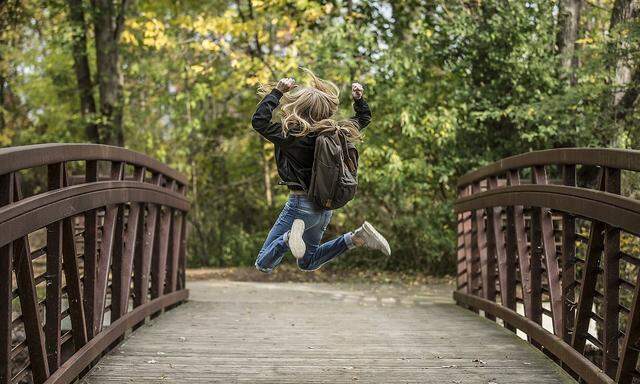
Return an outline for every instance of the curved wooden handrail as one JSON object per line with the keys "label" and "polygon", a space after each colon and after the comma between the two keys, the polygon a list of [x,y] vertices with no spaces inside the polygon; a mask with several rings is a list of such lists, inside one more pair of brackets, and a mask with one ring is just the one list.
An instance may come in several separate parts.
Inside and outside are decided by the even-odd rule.
{"label": "curved wooden handrail", "polygon": [[[532,152],[507,158],[465,174],[458,181],[459,196],[454,205],[458,220],[458,237],[457,292],[453,295],[458,304],[476,311],[481,310],[488,319],[502,318],[507,329],[525,332],[534,345],[554,355],[570,373],[588,383],[631,383],[633,377],[640,377],[637,365],[640,348],[640,255],[634,246],[624,247],[621,236],[627,237],[626,244],[640,244],[640,201],[621,194],[622,171],[640,172],[640,151],[592,148],[565,148]],[[578,180],[578,166],[593,166],[600,169],[596,187],[580,187],[594,185],[593,179]],[[562,175],[555,185],[549,182],[546,169],[551,166],[558,167]],[[587,342],[602,356],[599,360],[590,360],[587,355]],[[519,177],[524,174],[530,175],[531,181],[523,184]],[[592,323],[597,324],[598,332],[589,331]],[[542,326],[545,318],[550,320],[547,328]],[[618,326],[626,323],[622,333]]]}
{"label": "curved wooden handrail", "polygon": [[187,178],[182,174],[159,161],[141,153],[114,146],[94,144],[74,143],[48,143],[4,148],[0,148],[0,175],[20,170],[44,165],[81,160],[93,160],[118,161],[143,166],[152,171],[161,173],[183,185],[187,184]]}
{"label": "curved wooden handrail", "polygon": [[561,148],[528,152],[503,159],[490,164],[467,173],[459,178],[457,183],[458,187],[464,186],[493,175],[497,175],[512,169],[526,168],[533,166],[576,164],[607,167],[635,171],[640,171],[640,151],[603,148]]}
{"label": "curved wooden handrail", "polygon": [[99,182],[74,186],[45,193],[25,199],[13,205],[0,208],[0,226],[5,229],[0,233],[0,247],[18,238],[25,233],[29,233],[45,226],[50,223],[93,209],[106,205],[122,204],[128,202],[140,202],[158,204],[184,211],[189,210],[189,204],[186,197],[176,192],[167,191],[162,187],[146,184],[124,181],[112,181],[110,182]]}
{"label": "curved wooden handrail", "polygon": [[486,191],[461,198],[457,200],[454,206],[456,213],[493,207],[520,206],[532,206],[549,208],[561,212],[570,213],[588,219],[600,221],[618,228],[624,228],[627,232],[640,235],[640,201],[610,193],[582,188],[554,185],[520,185]]}
{"label": "curved wooden handrail", "polygon": [[[169,309],[188,298],[185,282],[187,222],[186,215],[190,207],[186,194],[186,177],[162,163],[145,155],[122,148],[89,144],[44,144],[0,149],[0,384],[11,384],[30,373],[35,383],[71,383],[102,354],[110,349],[129,329],[145,322],[147,316]],[[27,338],[18,344],[29,353],[28,361],[20,361],[12,346],[12,334],[16,326],[23,326]],[[67,163],[73,161],[76,175],[68,175]],[[71,329],[62,329],[64,317],[70,319]],[[45,166],[46,180],[37,180],[44,176],[42,171],[32,169]],[[16,366],[21,373],[12,378],[12,366]],[[33,239],[43,243],[36,246],[34,251],[30,243]],[[29,181],[27,187],[20,181],[26,173]],[[42,300],[40,288],[44,287],[46,298]]]}

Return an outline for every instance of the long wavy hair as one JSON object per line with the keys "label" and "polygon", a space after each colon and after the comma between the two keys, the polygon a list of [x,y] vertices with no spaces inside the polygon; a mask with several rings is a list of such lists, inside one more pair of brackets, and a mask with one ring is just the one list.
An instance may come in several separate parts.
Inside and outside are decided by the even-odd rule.
{"label": "long wavy hair", "polygon": [[[358,123],[351,119],[338,120],[335,116],[339,106],[339,88],[332,82],[318,78],[312,71],[303,68],[310,80],[309,84],[298,84],[292,89],[283,95],[279,106],[283,132],[285,136],[289,135],[301,137],[314,133],[316,134],[329,133],[339,130],[343,131],[349,140],[356,141],[361,139]],[[259,86],[258,93],[262,96],[267,95],[275,85],[274,83]]]}

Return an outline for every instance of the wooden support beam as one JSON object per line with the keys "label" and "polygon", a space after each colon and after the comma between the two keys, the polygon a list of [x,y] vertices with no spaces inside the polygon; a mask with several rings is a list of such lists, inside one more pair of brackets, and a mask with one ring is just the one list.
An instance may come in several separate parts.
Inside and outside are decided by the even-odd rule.
{"label": "wooden support beam", "polygon": [[[584,353],[588,328],[591,317],[593,302],[595,294],[598,272],[600,268],[600,261],[604,246],[604,234],[605,226],[602,222],[592,221],[590,229],[589,238],[585,263],[583,269],[577,306],[576,313],[575,325],[571,343],[572,347],[582,354]],[[599,178],[600,189],[603,190],[605,186],[605,179],[604,174],[602,171]]]}
{"label": "wooden support beam", "polygon": [[[96,285],[98,262],[98,211],[95,208],[84,213],[84,276],[83,283],[84,293],[83,295],[87,336],[87,340],[91,340],[95,335],[94,328],[94,324],[96,320]],[[85,180],[86,184],[98,181],[98,165],[96,160],[86,161]]]}
{"label": "wooden support beam", "polygon": [[[619,344],[619,298],[620,264],[619,260],[620,244],[620,230],[609,225],[605,225],[604,230],[604,257],[603,267],[604,297],[603,310],[603,369],[609,376],[614,377],[617,371],[617,367]],[[605,184],[605,192],[616,194],[621,194],[621,174],[619,169],[611,168],[605,168],[604,172]]]}
{"label": "wooden support beam", "polygon": [[[563,301],[563,337],[565,342],[571,343],[571,339],[574,325],[575,315],[574,307],[575,297],[574,287],[575,280],[576,234],[575,216],[567,213],[563,213],[562,218],[562,279]],[[563,168],[563,185],[576,187],[576,165],[565,165]]]}
{"label": "wooden support beam", "polygon": [[[515,264],[508,259],[506,251],[505,236],[502,224],[502,207],[493,207],[487,209],[489,246],[488,252],[493,260],[497,260],[500,291],[501,300],[501,304],[509,309],[516,310],[516,305]],[[494,176],[487,179],[489,190],[494,190],[498,188],[497,177]],[[509,324],[505,324],[506,328],[514,332],[516,329]]]}
{"label": "wooden support beam", "polygon": [[[45,338],[42,326],[43,324],[41,315],[39,308],[30,248],[28,236],[25,235],[13,243],[14,251],[14,261],[16,278],[19,297],[29,354],[30,361],[34,382],[37,384],[43,383],[50,375],[45,344]],[[20,180],[17,173],[14,178],[14,201],[18,201],[22,199],[22,193]]]}
{"label": "wooden support beam", "polygon": [[[495,259],[488,254],[487,241],[487,232],[485,220],[485,210],[476,210],[472,215],[475,229],[475,244],[477,252],[477,255],[479,255],[482,287],[482,297],[488,300],[495,301],[496,294],[495,285]],[[481,192],[480,182],[476,182],[472,184],[472,193],[477,194]],[[487,319],[495,320],[494,316],[488,314]]]}
{"label": "wooden support beam", "polygon": [[[46,279],[46,289],[45,312],[46,316],[45,325],[45,335],[49,369],[53,371],[57,370],[61,362],[61,319],[62,273],[63,221],[57,221],[47,226]],[[48,190],[54,190],[62,188],[64,183],[64,177],[65,163],[56,163],[48,166]]]}
{"label": "wooden support beam", "polygon": [[[12,341],[12,290],[13,248],[13,243],[10,243],[0,248],[0,384],[10,384],[12,377],[12,363],[11,359]],[[14,174],[10,173],[0,176],[0,206],[11,204],[14,200]]]}
{"label": "wooden support beam", "polygon": [[[556,245],[554,235],[554,230],[551,210],[547,208],[534,208],[538,217],[542,242],[542,249],[546,270],[549,293],[551,305],[554,333],[561,338],[564,338],[563,306],[563,300],[560,279],[561,281],[560,271],[557,256]],[[535,184],[544,185],[548,184],[545,168],[542,166],[535,166],[533,169],[533,180]]]}

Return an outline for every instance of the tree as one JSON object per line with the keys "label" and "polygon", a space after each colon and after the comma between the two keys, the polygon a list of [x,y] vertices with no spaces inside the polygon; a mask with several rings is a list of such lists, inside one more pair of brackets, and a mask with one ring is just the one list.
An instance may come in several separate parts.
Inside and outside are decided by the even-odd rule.
{"label": "tree", "polygon": [[96,143],[101,143],[98,128],[98,126],[95,121],[96,117],[96,105],[93,93],[93,83],[91,76],[87,51],[87,40],[86,35],[87,31],[85,19],[83,0],[68,0],[69,10],[69,20],[72,27],[72,52],[75,72],[80,103],[80,109],[82,117],[86,124],[85,132],[87,140]]}
{"label": "tree", "polygon": [[100,97],[100,141],[107,144],[124,146],[123,113],[123,86],[120,72],[119,57],[119,42],[124,26],[125,16],[128,0],[120,0],[117,12],[113,0],[92,0],[97,68],[98,85]]}

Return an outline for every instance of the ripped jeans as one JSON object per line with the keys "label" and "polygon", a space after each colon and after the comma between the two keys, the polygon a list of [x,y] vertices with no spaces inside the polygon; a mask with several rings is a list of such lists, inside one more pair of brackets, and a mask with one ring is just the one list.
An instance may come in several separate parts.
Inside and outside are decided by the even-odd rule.
{"label": "ripped jeans", "polygon": [[305,224],[303,239],[306,245],[305,255],[297,261],[299,268],[308,271],[316,270],[329,261],[354,247],[350,232],[320,245],[324,233],[332,217],[332,210],[317,210],[307,196],[291,194],[279,216],[270,231],[256,259],[255,266],[262,272],[269,273],[281,263],[284,255],[289,249],[286,239],[295,219],[302,219]]}

